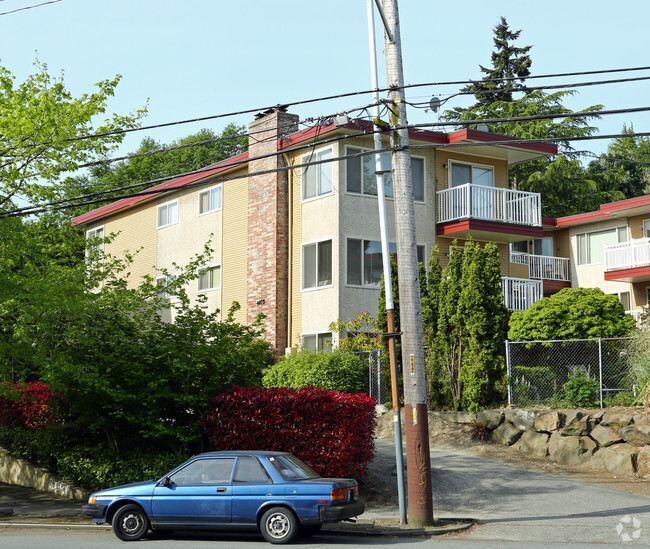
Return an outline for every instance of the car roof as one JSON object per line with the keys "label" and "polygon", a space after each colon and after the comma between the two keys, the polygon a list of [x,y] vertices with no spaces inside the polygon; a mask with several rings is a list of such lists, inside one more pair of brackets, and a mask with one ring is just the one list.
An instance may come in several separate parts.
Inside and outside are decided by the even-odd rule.
{"label": "car roof", "polygon": [[212,457],[235,456],[272,456],[289,455],[289,452],[273,451],[257,451],[235,450],[230,451],[218,451],[208,452],[196,455],[195,458],[204,457]]}

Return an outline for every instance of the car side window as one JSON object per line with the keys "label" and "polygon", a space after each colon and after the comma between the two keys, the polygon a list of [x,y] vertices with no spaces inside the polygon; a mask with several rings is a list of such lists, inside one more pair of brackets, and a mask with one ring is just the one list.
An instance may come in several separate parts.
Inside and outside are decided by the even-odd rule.
{"label": "car side window", "polygon": [[248,456],[246,457],[239,457],[237,460],[237,464],[234,476],[233,482],[238,483],[271,483],[272,481],[265,469],[256,458]]}
{"label": "car side window", "polygon": [[217,458],[215,459],[202,459],[194,461],[179,471],[171,475],[170,479],[174,484],[179,485],[214,484],[226,484],[230,483],[235,460],[234,458]]}

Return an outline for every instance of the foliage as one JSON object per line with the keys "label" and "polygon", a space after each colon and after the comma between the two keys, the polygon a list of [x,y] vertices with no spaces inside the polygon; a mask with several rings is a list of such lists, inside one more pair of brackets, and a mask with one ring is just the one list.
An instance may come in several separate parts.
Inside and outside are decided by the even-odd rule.
{"label": "foliage", "polygon": [[[650,173],[648,166],[650,162],[650,137],[630,137],[615,138],[609,145],[607,152],[589,164],[588,173],[603,176],[607,182],[609,192],[621,193],[626,199],[641,196],[649,193]],[[624,124],[622,134],[630,134],[634,132],[633,127],[627,128]]]}
{"label": "foliage", "polygon": [[349,393],[359,393],[367,391],[367,385],[368,369],[367,365],[360,357],[339,349],[331,352],[304,350],[286,356],[265,371],[262,381],[263,386],[267,388],[275,388],[284,387],[298,389],[310,386],[319,387],[326,390],[333,390]]}
{"label": "foliage", "polygon": [[[0,135],[2,139],[0,147],[0,208],[11,208],[19,198],[30,200],[41,200],[53,198],[56,194],[60,178],[63,173],[76,170],[80,165],[110,152],[122,141],[124,133],[114,131],[136,127],[139,118],[144,115],[143,109],[132,115],[121,116],[115,115],[97,126],[92,122],[106,112],[107,102],[114,94],[121,77],[117,76],[96,84],[97,91],[76,98],[66,89],[63,77],[52,77],[47,71],[47,65],[36,61],[37,72],[16,86],[13,75],[4,67],[0,67]],[[94,139],[79,139],[90,134],[102,134]]]}
{"label": "foliage", "polygon": [[235,387],[229,391],[218,395],[212,400],[209,413],[203,423],[210,440],[210,447],[215,450],[250,448],[261,450],[288,451],[303,460],[322,476],[341,477],[363,478],[373,456],[375,419],[374,399],[364,394],[353,395],[311,387],[300,389],[267,389]]}
{"label": "foliage", "polygon": [[369,351],[381,348],[381,335],[377,333],[377,324],[368,311],[358,314],[357,318],[344,322],[341,319],[331,323],[329,327],[330,331],[346,336],[339,338],[338,349],[348,352],[352,352]]}
{"label": "foliage", "polygon": [[523,85],[525,78],[530,75],[530,69],[532,61],[528,54],[532,46],[518,47],[512,43],[520,37],[521,30],[514,31],[510,29],[505,17],[501,16],[499,24],[494,29],[494,36],[493,40],[495,48],[491,55],[492,68],[487,68],[479,64],[480,70],[485,74],[482,80],[473,83],[463,88],[461,92],[470,92],[474,94],[478,103],[474,106],[486,106],[499,101],[513,101],[513,91],[525,89]]}
{"label": "foliage", "polygon": [[597,382],[589,377],[585,372],[579,370],[575,370],[569,373],[569,378],[564,387],[564,397],[568,403],[574,406],[583,408],[592,407],[598,403],[599,391],[599,386]]}
{"label": "foliage", "polygon": [[[225,126],[220,135],[208,129],[203,129],[196,133],[173,141],[169,144],[161,143],[150,137],[144,138],[136,151],[129,154],[129,158],[120,162],[90,166],[89,174],[66,179],[63,197],[78,196],[92,192],[107,191],[124,187],[125,189],[110,194],[115,197],[134,192],[132,185],[183,174],[200,169],[245,151],[248,143],[244,127],[232,123]],[[74,209],[74,215],[79,215],[93,208],[95,204]]]}
{"label": "foliage", "polygon": [[542,298],[525,311],[514,312],[510,318],[508,338],[513,341],[527,341],[573,339],[611,338],[628,335],[635,327],[635,322],[632,316],[625,313],[623,306],[615,295],[606,295],[602,290],[595,288],[566,288],[551,296]]}
{"label": "foliage", "polygon": [[633,337],[628,350],[629,356],[630,372],[631,382],[639,388],[639,395],[635,403],[640,404],[647,407],[650,406],[650,326],[644,324],[636,333]]}
{"label": "foliage", "polygon": [[52,391],[48,385],[37,382],[22,383],[0,382],[0,425],[36,430],[45,428],[55,420],[56,416],[52,408],[53,401],[58,395]]}
{"label": "foliage", "polygon": [[618,407],[616,406],[627,407],[631,407],[636,405],[637,401],[637,397],[633,393],[626,391],[620,391],[613,395],[605,397],[603,400],[603,405],[605,408]]}
{"label": "foliage", "polygon": [[[497,245],[489,244],[482,249],[470,239],[462,249],[454,244],[448,264],[441,273],[436,257],[430,261],[428,304],[423,306],[427,344],[431,351],[428,358],[429,393],[433,404],[442,407],[449,406],[476,411],[479,407],[502,400],[506,388],[505,365],[503,354],[503,343],[505,339],[505,323],[507,312],[504,305],[500,284],[500,269]],[[438,280],[438,288],[431,286]],[[437,297],[437,303],[431,301]]]}

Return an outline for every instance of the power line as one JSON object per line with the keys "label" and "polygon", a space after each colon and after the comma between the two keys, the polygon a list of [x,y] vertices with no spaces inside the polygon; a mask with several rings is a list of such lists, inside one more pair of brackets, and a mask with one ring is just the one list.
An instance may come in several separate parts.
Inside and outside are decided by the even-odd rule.
{"label": "power line", "polygon": [[[353,154],[342,155],[331,159],[319,160],[284,167],[232,176],[217,178],[213,178],[208,181],[195,181],[171,188],[163,188],[151,189],[118,197],[110,197],[63,205],[63,203],[83,198],[97,196],[116,191],[117,189],[62,200],[19,209],[10,210],[0,214],[0,218],[20,217],[52,211],[57,211],[84,206],[109,202],[114,202],[128,198],[151,196],[168,192],[176,192],[201,186],[218,184],[233,180],[272,173],[277,173],[310,166],[335,162],[372,155],[376,153],[393,152],[394,148],[388,147],[378,151],[370,150],[363,150]],[[226,165],[212,166],[204,169],[144,182],[142,186],[168,181],[182,177],[204,173],[208,176],[210,171],[235,167],[254,160],[286,153],[292,151],[288,149]],[[481,143],[482,146],[490,146],[499,147],[517,144],[524,144],[562,142],[566,138],[522,139],[509,139]],[[477,145],[475,143],[449,143],[443,144],[411,145],[407,148],[411,150],[443,149],[464,148]],[[601,139],[613,139],[625,137],[650,137],[650,132],[635,132],[633,133],[612,134],[600,136],[580,136],[571,139],[582,141]],[[312,143],[302,148],[313,147]]]}
{"label": "power line", "polygon": [[16,9],[9,11],[1,13],[0,12],[0,16],[6,15],[14,13],[21,11],[32,9],[46,5],[56,3],[61,1],[63,0],[50,0],[50,1],[39,3],[40,4],[25,7]]}
{"label": "power line", "polygon": [[[121,129],[75,137],[60,141],[63,143],[135,132],[218,119],[263,112],[279,108],[285,109],[289,107],[361,95],[371,94],[377,92],[385,92],[395,89],[389,86],[378,90],[364,90],[332,95],[292,102],[231,112],[138,127]],[[565,77],[650,70],[650,66],[612,69],[539,75],[527,76],[525,80],[532,79]],[[521,79],[517,78],[506,77],[476,81],[474,80],[462,81],[432,82],[416,84],[407,84],[400,88],[407,89],[422,87],[458,85],[466,85],[481,82],[501,82]],[[555,89],[588,85],[593,85],[615,83],[620,83],[637,79],[622,79],[590,83],[591,82],[538,87],[528,89]],[[44,143],[31,145],[35,147],[52,145],[54,143]],[[459,92],[453,95],[472,95],[472,92]],[[495,93],[500,90],[489,90],[484,93]],[[642,80],[650,78],[650,77],[638,77]]]}

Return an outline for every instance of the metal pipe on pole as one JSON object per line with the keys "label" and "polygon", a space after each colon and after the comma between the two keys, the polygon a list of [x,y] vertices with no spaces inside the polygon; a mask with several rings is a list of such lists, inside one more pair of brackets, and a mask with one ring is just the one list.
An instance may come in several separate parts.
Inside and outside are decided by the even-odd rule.
{"label": "metal pipe on pole", "polygon": [[422,316],[413,197],[410,149],[405,102],[398,6],[396,0],[383,0],[383,14],[390,32],[385,34],[385,48],[387,83],[389,89],[387,106],[391,109],[391,138],[395,217],[397,242],[402,358],[404,381],[408,500],[408,520],[411,525],[424,526],[433,524],[433,505],[425,373]]}
{"label": "metal pipe on pole", "polygon": [[[388,237],[386,221],[384,177],[381,152],[374,153],[376,176],[383,270],[386,304],[388,341],[389,351],[395,444],[398,495],[401,524],[406,524],[407,520],[406,511],[406,501],[404,487],[404,473],[402,439],[398,384],[395,335],[394,318],[394,306]],[[375,30],[372,0],[367,0],[371,79],[371,83],[373,91],[373,119],[380,117]],[[374,141],[374,150],[378,151],[382,149],[382,137],[379,129],[375,124]]]}

